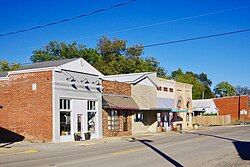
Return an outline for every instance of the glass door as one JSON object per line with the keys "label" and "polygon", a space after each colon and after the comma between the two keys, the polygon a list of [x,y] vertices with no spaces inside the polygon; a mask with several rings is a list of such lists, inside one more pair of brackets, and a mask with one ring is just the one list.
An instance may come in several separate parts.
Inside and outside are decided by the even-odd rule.
{"label": "glass door", "polygon": [[77,132],[81,134],[82,135],[83,124],[82,121],[82,114],[78,114],[77,117]]}

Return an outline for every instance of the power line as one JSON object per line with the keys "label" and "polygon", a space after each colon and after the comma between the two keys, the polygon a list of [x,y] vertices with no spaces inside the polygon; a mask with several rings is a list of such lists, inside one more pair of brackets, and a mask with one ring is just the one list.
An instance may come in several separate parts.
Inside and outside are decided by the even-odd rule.
{"label": "power line", "polygon": [[[163,25],[176,22],[182,21],[189,20],[197,18],[202,17],[213,15],[224,13],[232,11],[246,8],[250,7],[250,4],[249,4],[247,5],[246,5],[234,8],[226,9],[212,12],[196,15],[184,17],[175,19],[169,20],[158,22],[157,22],[150,24],[138,26],[132,27],[126,29],[122,29],[114,31],[103,33],[95,34],[87,36],[80,38],[77,39],[84,39],[89,38],[101,36],[112,34],[120,33],[125,32],[136,30],[147,28],[155,26]],[[69,39],[72,40],[77,40],[75,39]]]}
{"label": "power line", "polygon": [[125,2],[124,2],[117,4],[116,4],[112,6],[100,9],[84,14],[83,14],[76,16],[68,18],[63,19],[58,21],[52,22],[45,24],[37,26],[32,27],[30,28],[22,29],[17,31],[9,32],[4,34],[0,34],[0,37],[12,35],[25,32],[34,30],[39,29],[45,28],[51,26],[63,23],[71,21],[85,17],[89,16],[106,11],[111,10],[111,9],[127,5],[137,0],[130,0]]}
{"label": "power line", "polygon": [[[151,44],[147,45],[141,45],[145,48],[155,47],[158,46],[171,44],[184,42],[198,40],[209,38],[217,37],[222,36],[231,35],[240,33],[249,32],[250,30],[250,28],[246,29],[245,29],[234,31],[226,32],[222,33],[214,34],[203,36],[196,37],[183,39],[171,41],[164,42]],[[20,65],[30,64],[32,63],[20,63]]]}
{"label": "power line", "polygon": [[203,36],[196,37],[183,39],[178,40],[170,41],[159,43],[151,44],[142,46],[145,48],[153,47],[158,46],[171,44],[184,42],[198,40],[203,39],[216,37],[230,35],[239,33],[248,32],[250,31],[250,27],[249,29],[245,29],[234,31],[227,32],[215,34]]}

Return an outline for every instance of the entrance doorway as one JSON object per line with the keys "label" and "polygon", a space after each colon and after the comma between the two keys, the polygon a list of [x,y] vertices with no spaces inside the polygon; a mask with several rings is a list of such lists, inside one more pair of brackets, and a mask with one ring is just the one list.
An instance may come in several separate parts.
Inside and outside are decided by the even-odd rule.
{"label": "entrance doorway", "polygon": [[83,120],[82,114],[77,114],[77,132],[81,134],[82,136],[83,128],[83,123],[82,118]]}
{"label": "entrance doorway", "polygon": [[128,114],[129,113],[125,112],[123,114],[123,131],[128,131]]}

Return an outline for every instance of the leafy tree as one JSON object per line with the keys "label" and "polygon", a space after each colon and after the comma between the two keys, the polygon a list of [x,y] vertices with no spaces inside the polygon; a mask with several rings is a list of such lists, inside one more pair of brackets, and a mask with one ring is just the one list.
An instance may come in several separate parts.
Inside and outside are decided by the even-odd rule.
{"label": "leafy tree", "polygon": [[172,78],[179,82],[188,83],[193,85],[192,93],[193,99],[200,99],[202,98],[202,94],[205,89],[204,85],[200,82],[192,72],[188,72],[184,73],[180,68],[177,70],[172,72],[171,75]]}
{"label": "leafy tree", "polygon": [[204,85],[205,90],[204,91],[204,99],[208,99],[216,97],[215,96],[211,89],[208,85]]}
{"label": "leafy tree", "polygon": [[250,93],[250,89],[246,86],[244,87],[240,86],[236,86],[236,88],[237,94],[244,95],[248,95]]}
{"label": "leafy tree", "polygon": [[99,56],[100,56],[95,49],[88,48],[84,45],[79,45],[75,42],[71,43],[72,44],[67,44],[63,42],[60,43],[56,41],[51,41],[53,42],[49,42],[44,48],[40,49],[34,51],[32,56],[31,57],[31,61],[34,62],[40,62],[58,60],[63,59],[78,58],[82,57],[83,58],[87,61],[92,62],[90,63],[95,63],[95,61],[99,60]]}
{"label": "leafy tree", "polygon": [[214,91],[216,95],[221,97],[228,96],[232,96],[236,95],[236,91],[235,87],[231,85],[231,84],[226,81],[221,81],[223,82],[218,83],[214,89]]}
{"label": "leafy tree", "polygon": [[199,78],[200,82],[204,83],[202,84],[209,86],[207,87],[211,87],[212,83],[213,82],[209,79],[208,78],[207,74],[203,73],[197,75],[196,73],[198,80]]}
{"label": "leafy tree", "polygon": [[160,66],[160,63],[156,59],[151,57],[147,58],[143,58],[142,55],[144,53],[144,49],[142,45],[135,45],[127,48],[127,41],[115,38],[111,39],[103,37],[99,39],[96,49],[88,48],[84,45],[79,45],[75,42],[68,44],[61,42],[53,41],[49,43],[41,49],[35,50],[31,58],[32,62],[41,62],[45,61],[65,59],[74,58],[83,58],[91,64],[97,69],[105,75],[121,74],[130,73],[155,71],[161,77],[166,77],[166,72],[164,68]]}
{"label": "leafy tree", "polygon": [[3,72],[17,70],[19,67],[20,69],[20,64],[14,63],[11,64],[6,61],[7,60],[3,60],[1,61],[0,62],[0,72],[2,73]]}

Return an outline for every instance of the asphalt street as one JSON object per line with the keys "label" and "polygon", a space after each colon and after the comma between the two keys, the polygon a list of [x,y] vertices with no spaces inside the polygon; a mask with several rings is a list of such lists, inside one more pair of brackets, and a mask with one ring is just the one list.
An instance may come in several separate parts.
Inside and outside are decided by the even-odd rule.
{"label": "asphalt street", "polygon": [[75,167],[79,166],[94,167],[111,167],[115,166],[120,167],[155,167],[178,166],[217,166],[215,167],[223,166],[250,166],[250,126],[228,126],[226,127],[214,127],[207,130],[201,130],[185,132],[181,134],[175,134],[171,135],[163,133],[161,134],[138,137],[127,138],[122,140],[115,140],[111,142],[107,142],[96,144],[85,145],[80,143],[40,144],[39,146],[33,145],[39,150],[29,152],[6,154],[0,154],[0,167],[12,167],[20,166],[24,167],[45,166],[66,166]]}

